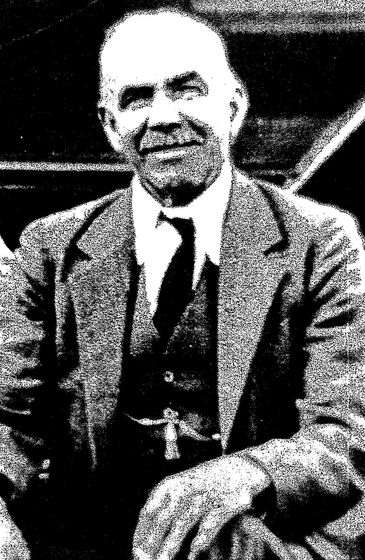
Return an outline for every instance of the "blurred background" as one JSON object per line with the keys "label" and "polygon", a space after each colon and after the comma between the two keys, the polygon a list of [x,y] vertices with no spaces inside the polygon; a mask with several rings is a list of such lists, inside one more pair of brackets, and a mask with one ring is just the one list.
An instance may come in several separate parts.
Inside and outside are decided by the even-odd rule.
{"label": "blurred background", "polygon": [[234,151],[237,165],[252,175],[349,210],[357,215],[362,229],[365,225],[362,195],[365,181],[363,160],[365,75],[365,0],[182,0],[178,1],[56,0],[3,0],[0,23],[1,121],[0,146],[0,234],[11,250],[17,245],[19,233],[28,222],[38,217],[102,195],[123,185],[129,172],[125,165],[109,149],[96,115],[98,70],[97,57],[105,28],[117,17],[130,10],[165,6],[179,6],[188,11],[205,16],[219,26],[227,40],[232,64],[247,85],[251,102],[249,114]]}

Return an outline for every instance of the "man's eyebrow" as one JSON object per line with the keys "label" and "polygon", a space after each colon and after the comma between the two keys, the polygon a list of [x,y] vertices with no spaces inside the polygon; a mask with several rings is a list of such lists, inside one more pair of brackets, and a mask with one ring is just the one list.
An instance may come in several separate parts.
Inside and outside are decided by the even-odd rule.
{"label": "man's eyebrow", "polygon": [[180,85],[190,81],[197,80],[203,83],[205,83],[203,79],[198,72],[194,71],[189,71],[191,72],[186,72],[168,80],[166,82],[168,86],[177,87]]}
{"label": "man's eyebrow", "polygon": [[154,88],[154,85],[150,83],[142,83],[138,84],[129,84],[123,87],[122,86],[121,92],[128,91],[133,90],[131,91],[138,90],[146,90],[146,91]]}

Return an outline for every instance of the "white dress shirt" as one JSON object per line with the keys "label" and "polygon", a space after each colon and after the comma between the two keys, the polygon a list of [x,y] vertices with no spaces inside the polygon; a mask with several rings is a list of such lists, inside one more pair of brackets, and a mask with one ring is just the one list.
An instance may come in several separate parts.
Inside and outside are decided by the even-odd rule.
{"label": "white dress shirt", "polygon": [[166,208],[153,198],[142,186],[136,174],[132,181],[132,199],[133,217],[136,236],[136,253],[137,263],[144,266],[145,272],[147,298],[150,304],[152,315],[156,310],[159,292],[164,275],[173,256],[181,243],[181,237],[173,225],[165,221],[159,223],[158,218],[161,211],[169,218],[192,218],[195,228],[195,259],[193,281],[193,289],[197,286],[204,263],[207,256],[213,264],[219,265],[222,226],[228,202],[231,187],[232,177],[232,166],[228,163],[223,166],[222,172],[212,185],[198,197],[186,206]]}

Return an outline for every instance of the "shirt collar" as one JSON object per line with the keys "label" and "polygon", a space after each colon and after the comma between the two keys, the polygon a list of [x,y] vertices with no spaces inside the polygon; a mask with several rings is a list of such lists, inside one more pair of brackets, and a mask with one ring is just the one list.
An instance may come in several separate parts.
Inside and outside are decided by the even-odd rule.
{"label": "shirt collar", "polygon": [[232,168],[230,163],[226,162],[223,166],[221,173],[208,189],[186,206],[166,208],[153,198],[142,186],[137,175],[132,178],[132,199],[133,217],[136,236],[136,257],[139,264],[144,263],[150,251],[150,246],[148,242],[150,235],[156,228],[158,217],[161,211],[168,217],[192,218],[196,229],[196,238],[201,248],[214,264],[219,264],[220,243],[222,226],[231,188],[232,178]]}

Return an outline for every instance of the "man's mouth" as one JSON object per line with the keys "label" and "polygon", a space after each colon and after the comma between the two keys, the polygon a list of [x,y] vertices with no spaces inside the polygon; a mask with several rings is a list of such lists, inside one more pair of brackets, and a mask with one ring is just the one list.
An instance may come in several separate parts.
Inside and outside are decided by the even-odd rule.
{"label": "man's mouth", "polygon": [[193,140],[182,143],[177,142],[168,144],[158,144],[146,147],[140,148],[140,155],[147,155],[152,153],[165,152],[172,152],[180,150],[193,146],[197,146],[200,144],[196,140]]}

